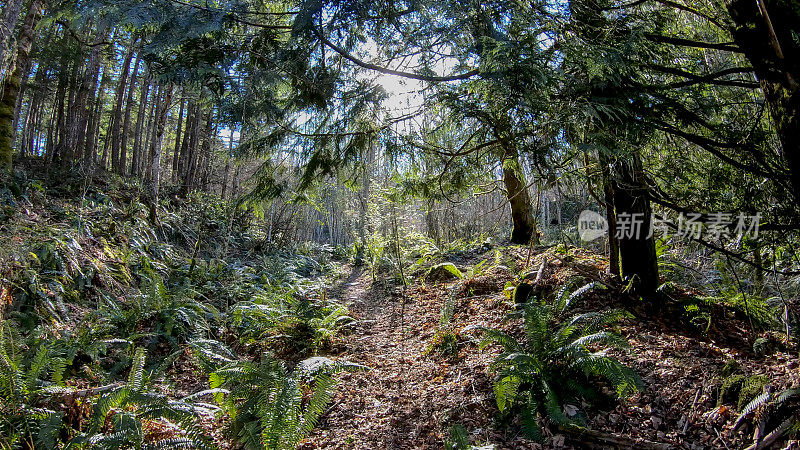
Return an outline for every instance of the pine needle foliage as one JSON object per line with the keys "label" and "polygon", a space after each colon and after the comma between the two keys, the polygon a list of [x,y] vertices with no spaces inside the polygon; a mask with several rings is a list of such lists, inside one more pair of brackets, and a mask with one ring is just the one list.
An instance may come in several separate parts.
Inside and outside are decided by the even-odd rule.
{"label": "pine needle foliage", "polygon": [[593,351],[599,348],[626,348],[626,339],[606,329],[610,325],[630,315],[624,311],[588,312],[567,317],[567,312],[581,297],[597,287],[590,284],[573,291],[566,288],[560,290],[552,303],[533,301],[520,305],[508,317],[522,319],[523,337],[519,338],[502,330],[483,327],[469,327],[482,333],[481,349],[493,343],[500,345],[502,350],[489,367],[495,374],[494,392],[497,405],[503,416],[519,414],[523,430],[531,439],[542,440],[542,427],[550,424],[568,427],[585,427],[585,420],[578,406],[584,401],[591,402],[600,398],[603,385],[610,387],[618,398],[624,398],[640,390],[641,382],[637,375],[603,350]]}

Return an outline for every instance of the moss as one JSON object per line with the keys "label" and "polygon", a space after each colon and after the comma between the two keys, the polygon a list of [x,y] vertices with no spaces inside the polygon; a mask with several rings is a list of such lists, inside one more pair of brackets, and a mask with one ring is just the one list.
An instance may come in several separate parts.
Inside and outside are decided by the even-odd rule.
{"label": "moss", "polygon": [[768,377],[761,375],[756,375],[747,378],[742,385],[739,395],[737,406],[738,410],[740,410],[756,397],[762,393],[764,387],[768,381]]}
{"label": "moss", "polygon": [[20,86],[19,70],[15,70],[4,83],[2,87],[2,95],[0,98],[0,171],[7,173],[11,172],[12,168],[13,148],[13,129],[14,111]]}
{"label": "moss", "polygon": [[768,377],[761,375],[757,375],[747,376],[739,373],[727,376],[724,380],[720,388],[717,405],[730,404],[735,402],[739,411],[756,397],[762,393],[764,387],[768,381]]}
{"label": "moss", "polygon": [[743,384],[745,380],[745,376],[740,374],[736,374],[726,377],[720,389],[717,404],[719,407],[723,404],[730,403],[737,401]]}
{"label": "moss", "polygon": [[735,359],[731,359],[726,361],[721,370],[721,375],[724,377],[729,377],[741,371],[741,366]]}

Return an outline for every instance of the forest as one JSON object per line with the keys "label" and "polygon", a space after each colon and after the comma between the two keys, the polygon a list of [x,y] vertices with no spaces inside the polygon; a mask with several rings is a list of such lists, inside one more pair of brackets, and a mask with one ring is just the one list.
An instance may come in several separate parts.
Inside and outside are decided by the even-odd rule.
{"label": "forest", "polygon": [[0,0],[0,450],[23,449],[746,449],[800,449],[800,1],[778,0]]}

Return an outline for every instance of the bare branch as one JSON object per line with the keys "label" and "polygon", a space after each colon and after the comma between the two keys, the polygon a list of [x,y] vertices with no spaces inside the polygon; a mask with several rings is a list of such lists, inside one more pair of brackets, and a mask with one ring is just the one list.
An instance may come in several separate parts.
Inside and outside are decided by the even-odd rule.
{"label": "bare branch", "polygon": [[464,73],[446,76],[430,76],[409,72],[405,72],[391,69],[366,62],[357,58],[326,38],[318,29],[312,28],[313,34],[322,42],[327,46],[346,59],[361,67],[381,73],[412,79],[429,82],[448,82],[468,79],[477,75],[480,73],[478,69],[474,69]]}

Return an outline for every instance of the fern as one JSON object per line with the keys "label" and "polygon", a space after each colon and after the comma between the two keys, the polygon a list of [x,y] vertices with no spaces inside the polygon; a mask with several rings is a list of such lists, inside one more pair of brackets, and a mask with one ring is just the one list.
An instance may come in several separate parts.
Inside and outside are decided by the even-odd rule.
{"label": "fern", "polygon": [[233,322],[240,331],[240,335],[247,344],[262,341],[266,338],[275,340],[280,339],[293,350],[301,353],[312,354],[328,345],[340,330],[356,322],[348,313],[347,307],[327,299],[323,296],[319,300],[301,292],[297,292],[292,295],[274,296],[260,296],[252,302],[240,302],[232,310]]}
{"label": "fern", "polygon": [[[60,380],[64,369],[64,364],[62,360],[53,356],[48,344],[39,344],[35,350],[28,349],[19,333],[12,328],[11,322],[4,322],[0,328],[0,417],[0,448],[13,448],[17,443],[26,442],[44,448],[55,448],[55,443],[60,432],[63,413],[46,408],[40,400],[48,394],[50,382],[45,380],[47,374],[51,373],[53,379]],[[33,358],[25,359],[31,353]]]}
{"label": "fern", "polygon": [[461,424],[456,424],[450,428],[450,437],[445,445],[445,449],[450,450],[470,450],[473,448],[470,444],[469,435],[465,427]]}
{"label": "fern", "polygon": [[134,341],[140,341],[147,337],[148,344],[153,348],[161,338],[175,348],[192,339],[206,338],[212,324],[219,316],[219,312],[212,306],[201,302],[193,298],[198,294],[191,289],[175,288],[169,289],[160,277],[149,271],[140,295],[131,296],[123,305],[107,299],[101,310],[101,318],[111,324],[115,336],[123,336]]}
{"label": "fern", "polygon": [[[92,448],[104,448],[113,449],[122,447],[145,448],[164,448],[165,443],[170,442],[189,448],[213,448],[212,444],[195,423],[198,412],[204,410],[190,403],[192,396],[176,401],[149,390],[150,376],[146,375],[145,364],[146,353],[140,348],[135,351],[127,383],[113,388],[104,394],[95,402],[91,419],[91,424],[86,432],[79,432],[68,444],[66,448],[79,448],[87,445]],[[165,421],[177,424],[181,436],[154,443],[146,443],[142,425],[143,421]],[[111,429],[106,429],[110,421]]]}
{"label": "fern", "polygon": [[502,346],[502,351],[489,366],[495,373],[494,393],[498,408],[503,415],[519,412],[523,430],[531,439],[541,439],[543,426],[549,424],[571,427],[585,425],[580,413],[571,415],[565,413],[565,406],[593,400],[600,394],[595,380],[600,379],[612,387],[618,397],[624,398],[639,390],[641,382],[634,372],[603,352],[594,352],[589,349],[600,347],[623,348],[627,346],[627,340],[606,330],[607,326],[629,315],[622,311],[595,312],[580,314],[567,318],[562,317],[572,304],[597,286],[590,284],[571,292],[568,288],[562,288],[550,304],[531,302],[519,305],[517,311],[510,314],[510,318],[521,318],[524,337],[520,339],[500,330],[481,327],[468,327],[474,330],[480,330],[482,335],[481,348],[493,343]]}
{"label": "fern", "polygon": [[[293,449],[300,440],[313,430],[331,399],[337,373],[344,371],[366,370],[364,366],[317,357],[308,359],[301,363],[290,373],[283,362],[265,355],[259,363],[240,361],[226,366],[210,376],[211,389],[225,389],[228,393],[227,398],[221,400],[222,405],[229,413],[231,420],[230,431],[247,449]],[[304,392],[311,392],[310,396],[305,396]]]}
{"label": "fern", "polygon": [[[175,438],[190,448],[211,448],[211,444],[195,424],[197,414],[207,410],[190,402],[193,398],[175,401],[150,390],[151,375],[145,371],[146,354],[142,348],[134,352],[130,372],[126,383],[114,384],[97,390],[103,394],[94,400],[92,393],[81,392],[93,405],[88,427],[84,430],[70,429],[65,422],[64,412],[49,407],[62,404],[64,396],[80,393],[73,388],[64,387],[62,383],[67,360],[59,355],[53,342],[39,344],[33,351],[28,351],[20,336],[10,331],[6,321],[0,329],[0,439],[0,448],[15,448],[19,446],[38,448],[144,448],[157,444],[145,442],[142,421],[168,421],[178,426],[180,436]],[[25,355],[33,355],[26,360]]]}
{"label": "fern", "polygon": [[734,431],[738,429],[750,420],[754,424],[763,423],[779,424],[772,433],[778,434],[792,426],[796,427],[800,426],[800,421],[797,416],[798,405],[796,400],[800,395],[800,388],[793,388],[785,390],[775,395],[772,391],[772,387],[768,385],[763,388],[763,393],[757,396],[745,406],[744,406],[740,415],[735,422],[733,427]]}

